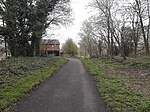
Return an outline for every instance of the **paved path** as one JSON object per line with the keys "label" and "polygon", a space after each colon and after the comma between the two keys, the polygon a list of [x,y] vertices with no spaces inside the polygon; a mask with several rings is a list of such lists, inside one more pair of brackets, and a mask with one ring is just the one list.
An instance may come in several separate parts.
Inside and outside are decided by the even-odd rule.
{"label": "paved path", "polygon": [[38,89],[37,89],[30,94],[30,96],[26,97],[23,101],[18,103],[11,112],[108,112],[105,105],[100,97],[98,92],[95,86],[95,83],[85,70],[80,60],[74,59],[70,59],[70,60],[62,69],[47,80],[46,79],[45,83],[41,84]]}

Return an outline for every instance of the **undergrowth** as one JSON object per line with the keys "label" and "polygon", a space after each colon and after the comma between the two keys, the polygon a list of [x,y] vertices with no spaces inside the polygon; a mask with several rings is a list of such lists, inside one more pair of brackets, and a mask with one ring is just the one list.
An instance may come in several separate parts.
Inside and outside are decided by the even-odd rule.
{"label": "undergrowth", "polygon": [[7,109],[10,105],[12,105],[16,102],[21,99],[28,93],[36,86],[40,84],[44,80],[48,77],[50,76],[62,66],[67,62],[67,60],[62,58],[58,58],[42,57],[25,58],[21,57],[23,58],[13,58],[1,61],[0,62],[0,111]]}
{"label": "undergrowth", "polygon": [[[124,69],[128,66],[125,66],[114,61],[104,60],[92,60],[84,58],[85,59],[81,59],[89,72],[98,80],[97,87],[102,97],[106,103],[111,109],[114,112],[150,112],[150,98],[146,96],[145,95],[132,90],[127,86],[121,78],[112,76],[108,74],[107,74],[109,70],[115,70],[115,71]],[[132,64],[131,66],[133,66]]]}

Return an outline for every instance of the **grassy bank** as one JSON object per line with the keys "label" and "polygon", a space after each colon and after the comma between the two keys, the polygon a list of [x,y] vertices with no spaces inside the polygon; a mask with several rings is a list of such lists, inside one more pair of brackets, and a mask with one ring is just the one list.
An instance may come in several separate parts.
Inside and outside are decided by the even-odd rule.
{"label": "grassy bank", "polygon": [[143,70],[147,71],[148,74],[149,73],[150,62],[149,58],[145,59],[130,59],[121,63],[114,60],[102,60],[94,59],[96,60],[82,59],[82,60],[87,69],[98,81],[97,86],[101,95],[106,103],[111,109],[114,112],[150,112],[150,93],[149,95],[150,90],[149,85],[150,81],[150,77],[147,73],[144,77],[142,74]]}
{"label": "grassy bank", "polygon": [[0,109],[3,110],[7,108],[14,103],[22,98],[36,86],[42,82],[43,82],[43,80],[50,76],[68,61],[65,59],[59,58],[41,57],[35,57],[33,58],[11,58],[7,60],[0,61]]}

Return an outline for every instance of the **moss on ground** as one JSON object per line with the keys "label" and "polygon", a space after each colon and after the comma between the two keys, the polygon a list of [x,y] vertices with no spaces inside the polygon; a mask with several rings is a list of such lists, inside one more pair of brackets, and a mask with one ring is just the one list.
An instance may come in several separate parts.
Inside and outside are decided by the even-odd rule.
{"label": "moss on ground", "polygon": [[[136,91],[133,89],[131,88],[134,86],[128,86],[126,81],[129,81],[126,79],[130,79],[130,77],[135,78],[135,80],[137,80],[136,78],[131,75],[133,74],[125,74],[127,73],[126,70],[132,65],[133,61],[128,60],[128,63],[127,61],[123,63],[119,63],[113,60],[101,60],[95,59],[97,60],[92,60],[84,58],[85,59],[81,59],[87,69],[98,81],[97,86],[102,97],[106,103],[111,109],[114,112],[150,112],[150,97],[143,92]],[[147,61],[145,61],[142,63],[142,61],[135,60],[135,62],[138,62],[143,64],[138,65],[141,68],[145,68],[144,64],[149,62]]]}
{"label": "moss on ground", "polygon": [[6,109],[11,105],[12,105],[16,102],[21,99],[35,87],[45,80],[46,78],[50,76],[66,63],[67,61],[66,59],[60,58],[41,57],[35,57],[31,58],[11,58],[6,60],[0,61],[0,110],[2,110]]}

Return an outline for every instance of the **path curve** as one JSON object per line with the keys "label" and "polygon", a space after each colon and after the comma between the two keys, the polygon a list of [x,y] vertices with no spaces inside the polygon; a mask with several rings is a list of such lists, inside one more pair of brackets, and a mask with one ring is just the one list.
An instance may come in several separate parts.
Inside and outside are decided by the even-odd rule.
{"label": "path curve", "polygon": [[55,74],[51,77],[49,78],[27,97],[22,101],[16,104],[16,106],[9,112],[108,112],[106,106],[99,95],[99,93],[95,85],[95,83],[91,77],[85,70],[80,60],[76,59],[69,59],[69,62],[61,69]]}

